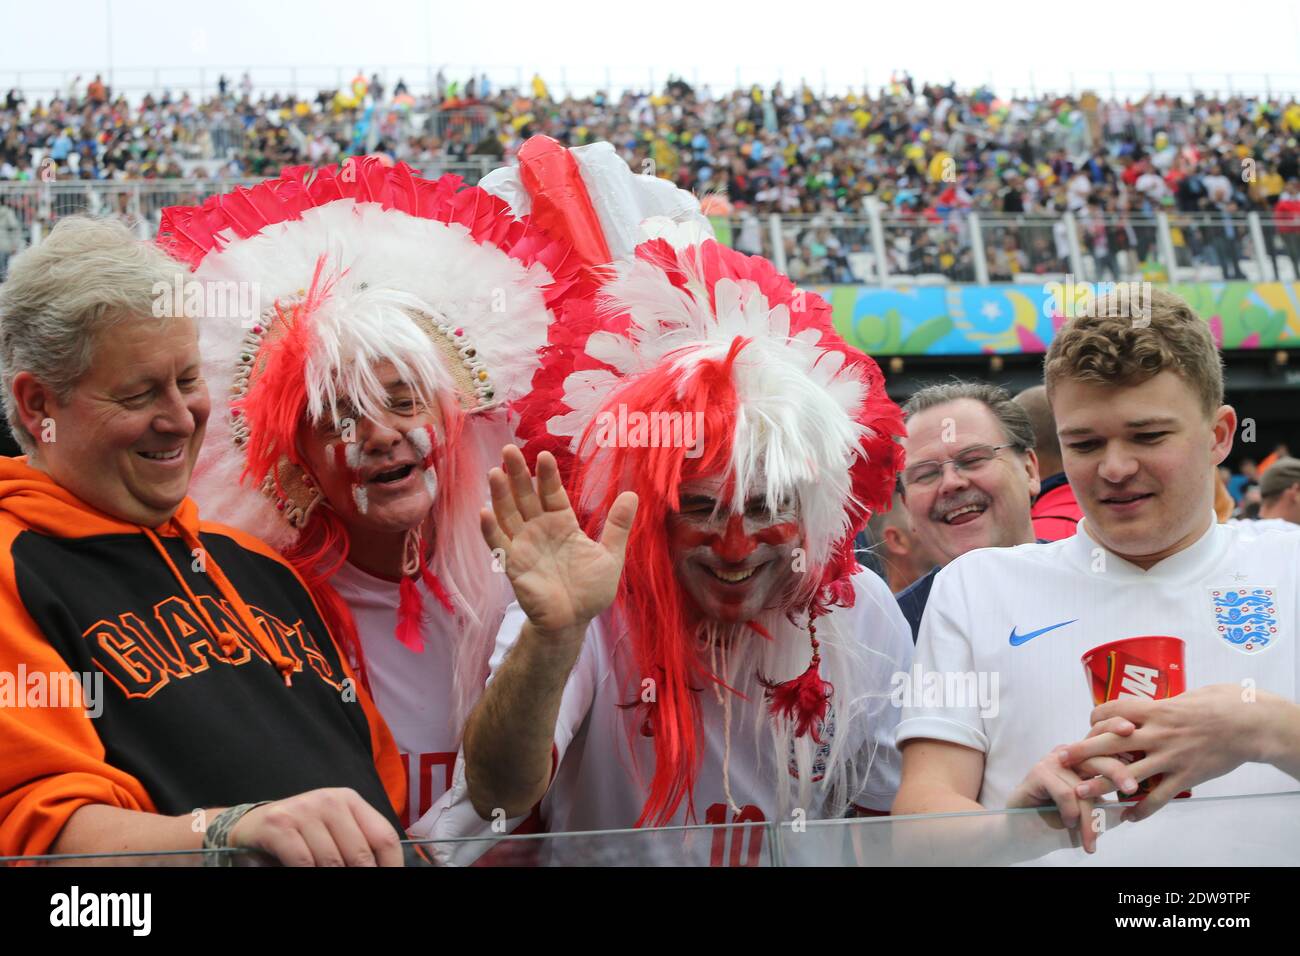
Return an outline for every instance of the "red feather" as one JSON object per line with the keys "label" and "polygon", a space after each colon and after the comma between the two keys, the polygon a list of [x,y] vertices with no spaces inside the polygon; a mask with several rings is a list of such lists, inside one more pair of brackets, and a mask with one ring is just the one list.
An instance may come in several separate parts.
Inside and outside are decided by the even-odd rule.
{"label": "red feather", "polygon": [[413,577],[403,576],[399,586],[399,606],[396,636],[400,642],[414,652],[419,653],[423,652],[425,646],[422,631],[423,602]]}
{"label": "red feather", "polygon": [[231,236],[247,238],[274,224],[299,219],[305,210],[343,199],[373,203],[420,218],[464,225],[475,242],[492,244],[527,267],[538,261],[550,272],[553,281],[545,291],[548,306],[558,307],[566,297],[590,295],[597,283],[568,240],[550,234],[527,216],[515,218],[507,202],[476,187],[465,187],[462,179],[450,174],[428,181],[403,162],[389,166],[377,156],[351,157],[342,164],[316,169],[304,165],[284,168],[279,177],[254,186],[210,197],[200,206],[164,208],[156,243],[174,257],[196,268],[208,253],[222,248]]}
{"label": "red feather", "polygon": [[242,414],[248,425],[250,438],[244,474],[259,482],[268,474],[275,474],[275,465],[285,456],[299,464],[296,449],[296,431],[304,416],[307,402],[305,365],[312,350],[314,335],[312,324],[314,313],[329,296],[337,277],[324,278],[326,256],[318,257],[311,286],[303,300],[286,308],[277,303],[276,312],[284,331],[277,339],[263,346],[260,352],[260,362],[247,393],[230,407]]}
{"label": "red feather", "polygon": [[820,656],[814,652],[810,665],[803,674],[792,680],[780,683],[770,681],[760,675],[759,679],[765,688],[772,715],[795,722],[795,737],[801,737],[811,731],[814,741],[821,745],[820,729],[826,717],[833,692],[833,686],[821,678],[819,670]]}

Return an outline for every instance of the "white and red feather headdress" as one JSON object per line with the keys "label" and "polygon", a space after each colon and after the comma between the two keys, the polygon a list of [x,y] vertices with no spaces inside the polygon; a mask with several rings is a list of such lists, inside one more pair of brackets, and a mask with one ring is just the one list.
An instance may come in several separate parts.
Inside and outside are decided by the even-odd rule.
{"label": "white and red feather headdress", "polygon": [[[288,167],[278,179],[211,198],[201,206],[165,209],[157,243],[192,269],[202,284],[238,284],[246,298],[251,287],[260,304],[256,315],[204,314],[199,333],[209,385],[230,383],[228,399],[211,423],[194,490],[227,516],[228,523],[249,526],[280,549],[295,541],[320,493],[303,489],[286,428],[299,410],[315,421],[336,414],[341,398],[365,414],[383,407],[380,383],[368,372],[376,359],[389,359],[423,398],[456,388],[470,413],[518,399],[527,390],[555,305],[581,280],[569,245],[512,215],[506,204],[454,176],[425,181],[402,163],[393,167],[374,157],[350,160],[341,168]],[[258,378],[275,381],[276,409],[247,409],[249,392]],[[253,441],[241,418],[250,414],[283,417]],[[252,456],[264,496],[250,495],[240,479]],[[274,453],[283,473],[278,482],[264,458]]]}
{"label": "white and red feather headdress", "polygon": [[[422,401],[442,407],[449,434],[411,437],[430,464],[437,458],[436,509],[438,541],[431,571],[422,561],[403,579],[402,640],[419,647],[417,577],[422,577],[440,600],[473,621],[483,610],[485,588],[504,588],[503,577],[485,568],[477,512],[487,495],[484,472],[509,437],[502,410],[526,393],[555,311],[564,298],[591,286],[570,246],[512,212],[505,202],[452,176],[426,181],[407,166],[369,157],[322,169],[294,166],[266,183],[211,198],[200,206],[165,209],[157,243],[191,268],[205,290],[227,288],[237,301],[257,300],[252,315],[229,308],[213,313],[210,290],[199,326],[205,374],[216,404],[190,490],[207,514],[258,535],[281,551],[300,554],[322,500],[294,439],[301,420],[338,422],[342,407],[370,417],[385,406],[386,392],[372,371],[376,362],[390,361]],[[448,443],[480,447],[478,457],[448,453]]]}

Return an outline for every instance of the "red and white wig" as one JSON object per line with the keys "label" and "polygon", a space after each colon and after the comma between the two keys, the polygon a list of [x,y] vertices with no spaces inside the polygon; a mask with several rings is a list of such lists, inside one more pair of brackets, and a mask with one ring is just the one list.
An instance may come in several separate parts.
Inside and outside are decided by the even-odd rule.
{"label": "red and white wig", "polygon": [[[287,556],[307,581],[335,635],[363,669],[351,613],[328,581],[349,552],[349,532],[318,489],[296,437],[302,421],[340,425],[346,409],[377,419],[386,407],[387,392],[373,371],[377,363],[390,362],[421,403],[440,408],[443,429],[414,429],[406,435],[419,454],[433,498],[435,546],[427,564],[422,553],[407,556],[398,637],[418,651],[420,614],[451,613],[457,618],[453,710],[459,729],[482,684],[509,587],[482,541],[477,514],[488,497],[485,474],[512,436],[505,412],[528,388],[556,304],[584,285],[569,247],[511,212],[504,202],[451,176],[425,181],[407,166],[365,157],[323,169],[287,168],[279,178],[209,199],[202,206],[165,209],[157,243],[190,265],[201,290],[200,343],[206,381],[217,403],[190,488],[205,514],[260,536]],[[216,288],[258,300],[252,315],[212,307]],[[422,608],[414,582],[421,576],[444,607]],[[360,448],[340,443],[334,450],[340,467],[356,467]]]}
{"label": "red and white wig", "polygon": [[[887,397],[879,368],[871,358],[847,345],[832,327],[830,307],[819,296],[798,290],[765,259],[743,255],[702,236],[696,225],[660,219],[642,223],[643,233],[658,236],[637,246],[633,256],[613,264],[614,275],[594,300],[570,301],[555,326],[532,392],[522,404],[518,433],[530,459],[543,449],[555,453],[586,530],[593,535],[619,492],[633,489],[641,499],[615,608],[630,637],[638,671],[628,683],[629,732],[653,736],[655,760],[639,825],[666,823],[685,801],[692,816],[691,797],[701,749],[699,690],[719,694],[730,722],[733,708],[770,731],[778,767],[791,766],[791,787],[777,789],[782,806],[807,806],[812,786],[828,789],[833,805],[848,807],[853,779],[862,780],[860,716],[882,689],[868,687],[862,663],[871,650],[833,611],[853,604],[854,538],[873,511],[888,508],[901,458],[901,410]],[[738,515],[749,498],[762,496],[773,513],[793,502],[802,535],[804,570],[781,606],[737,626],[699,620],[675,575],[665,524],[684,482],[721,476],[732,492],[728,507]],[[701,415],[700,447],[661,441],[661,447],[633,447],[597,434],[620,408],[664,422]],[[647,677],[655,681],[654,701],[641,703],[636,692]],[[815,621],[814,660],[809,664],[810,623]]]}

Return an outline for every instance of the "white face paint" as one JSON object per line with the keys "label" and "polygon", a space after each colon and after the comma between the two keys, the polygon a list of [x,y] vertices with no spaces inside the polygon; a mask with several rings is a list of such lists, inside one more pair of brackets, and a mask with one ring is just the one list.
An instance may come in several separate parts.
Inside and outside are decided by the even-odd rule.
{"label": "white face paint", "polygon": [[341,418],[347,419],[347,433],[333,426],[333,417],[315,427],[305,422],[299,440],[311,473],[332,509],[340,515],[353,535],[404,532],[422,526],[434,505],[439,484],[434,466],[444,440],[440,408],[423,406],[391,367],[381,363],[376,369],[388,392],[387,408],[374,419],[347,408]]}
{"label": "white face paint", "polygon": [[427,459],[432,455],[433,446],[429,431],[432,426],[411,429],[406,434],[406,438],[416,449],[422,459]]}

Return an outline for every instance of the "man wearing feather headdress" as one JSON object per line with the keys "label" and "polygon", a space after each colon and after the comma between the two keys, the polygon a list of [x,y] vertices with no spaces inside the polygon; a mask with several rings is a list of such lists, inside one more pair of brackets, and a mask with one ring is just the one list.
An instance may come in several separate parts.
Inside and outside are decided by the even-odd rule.
{"label": "man wearing feather headdress", "polygon": [[208,513],[266,540],[292,562],[369,689],[397,741],[408,776],[407,826],[427,810],[448,786],[464,720],[483,685],[491,648],[509,597],[507,582],[478,533],[479,510],[488,497],[486,471],[511,436],[508,406],[528,389],[556,304],[584,287],[568,246],[510,210],[505,202],[452,176],[426,181],[408,167],[370,157],[319,170],[296,167],[254,188],[214,197],[201,206],[166,209],[158,243],[193,269],[193,283],[208,290],[234,283],[257,290],[263,305],[251,314],[203,314],[200,323],[205,375],[217,404],[190,491]]}
{"label": "man wearing feather headdress", "polygon": [[[630,251],[609,242],[610,276],[597,297],[566,302],[529,395],[520,404],[522,450],[510,447],[491,476],[492,509],[483,514],[483,535],[502,558],[516,596],[499,633],[489,684],[467,725],[462,759],[432,834],[441,839],[481,833],[487,820],[515,824],[536,807],[543,825],[554,831],[835,817],[855,810],[887,812],[899,779],[890,678],[910,664],[909,630],[883,581],[856,566],[852,541],[874,509],[888,507],[900,461],[900,410],[887,398],[878,366],[835,334],[826,302],[797,288],[766,261],[721,247],[696,224],[659,218],[640,223],[645,240]],[[589,174],[590,157],[554,154],[532,169],[527,145],[520,161],[535,215],[561,236],[564,222],[600,222],[603,197],[575,216],[546,197],[574,197],[601,180]],[[755,862],[762,839],[751,835],[748,851],[700,848],[713,864]],[[547,182],[548,170],[569,179],[566,190]]]}

